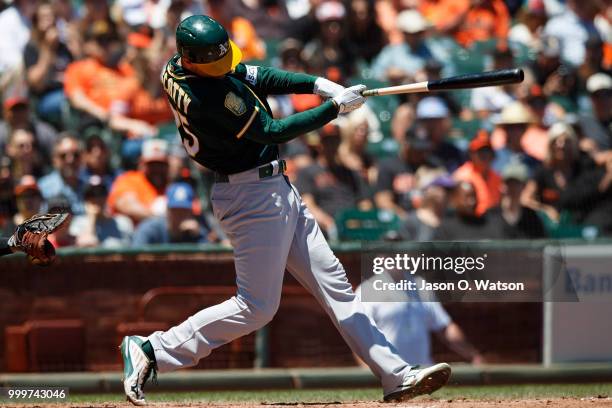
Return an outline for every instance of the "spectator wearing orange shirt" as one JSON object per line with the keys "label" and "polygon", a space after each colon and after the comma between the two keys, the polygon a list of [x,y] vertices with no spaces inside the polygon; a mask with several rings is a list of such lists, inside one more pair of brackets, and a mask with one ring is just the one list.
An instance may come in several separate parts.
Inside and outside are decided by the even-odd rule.
{"label": "spectator wearing orange shirt", "polygon": [[72,63],[67,67],[64,80],[64,89],[71,105],[85,114],[82,124],[89,122],[93,124],[99,123],[106,124],[112,129],[121,132],[125,132],[134,137],[141,137],[157,134],[157,129],[142,120],[130,118],[129,113],[130,103],[134,95],[138,93],[140,86],[134,70],[130,65],[123,60],[124,55],[121,41],[110,25],[104,21],[98,21],[87,31],[85,47],[88,58]]}
{"label": "spectator wearing orange shirt", "polygon": [[482,215],[489,209],[499,204],[501,196],[501,191],[502,179],[492,168],[492,164],[494,157],[494,153],[487,131],[481,130],[475,138],[470,142],[469,149],[470,160],[465,163],[453,173],[453,177],[457,180],[470,182],[473,186],[475,190],[477,199],[476,212],[477,215]]}
{"label": "spectator wearing orange shirt", "polygon": [[115,213],[127,215],[136,223],[152,216],[160,216],[165,214],[166,208],[165,192],[169,177],[168,154],[168,144],[165,140],[157,139],[149,139],[144,142],[138,170],[128,171],[117,177],[112,186],[108,199],[109,208]]}
{"label": "spectator wearing orange shirt", "polygon": [[470,7],[470,0],[421,0],[419,4],[419,10],[423,16],[433,24],[437,30],[443,33],[447,33],[455,29],[460,24],[461,20]]}
{"label": "spectator wearing orange shirt", "polygon": [[456,28],[449,27],[449,32],[453,32],[457,42],[464,47],[469,47],[475,42],[493,39],[506,40],[508,35],[510,24],[510,17],[506,6],[503,0],[470,0],[470,7],[465,10],[457,20]]}

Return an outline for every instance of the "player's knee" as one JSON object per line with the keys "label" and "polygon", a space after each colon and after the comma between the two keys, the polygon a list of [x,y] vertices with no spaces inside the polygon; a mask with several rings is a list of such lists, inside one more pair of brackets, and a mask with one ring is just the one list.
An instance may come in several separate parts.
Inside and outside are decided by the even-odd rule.
{"label": "player's knee", "polygon": [[253,324],[260,328],[264,326],[272,320],[276,313],[278,309],[278,304],[267,304],[251,307],[251,316]]}
{"label": "player's knee", "polygon": [[265,300],[249,301],[240,296],[237,297],[242,301],[246,308],[246,315],[250,325],[256,328],[261,328],[271,321],[275,315],[278,309],[280,303],[280,299],[271,299]]}

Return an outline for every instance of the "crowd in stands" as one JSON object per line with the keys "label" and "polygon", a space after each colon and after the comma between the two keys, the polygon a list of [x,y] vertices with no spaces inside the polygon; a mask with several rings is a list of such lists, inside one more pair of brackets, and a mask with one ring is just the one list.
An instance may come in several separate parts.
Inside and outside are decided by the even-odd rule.
{"label": "crowd in stands", "polygon": [[[3,0],[0,8],[0,93],[3,113],[0,122],[0,235],[9,235],[19,222],[40,211],[62,208],[73,214],[70,226],[51,237],[56,246],[121,247],[171,243],[228,243],[211,213],[208,195],[214,176],[187,158],[159,79],[164,64],[176,51],[174,32],[181,19],[193,14],[207,14],[220,21],[243,51],[243,61],[321,76],[348,86],[359,82],[373,88],[492,69],[522,67],[526,78],[519,84],[459,91],[368,98],[367,105],[281,147],[282,157],[288,161],[288,174],[329,239],[351,239],[351,231],[374,224],[384,227],[365,239],[388,239],[409,241],[612,237],[612,4],[605,0],[81,0]],[[322,100],[316,95],[273,95],[268,100],[277,118],[317,106]]]}

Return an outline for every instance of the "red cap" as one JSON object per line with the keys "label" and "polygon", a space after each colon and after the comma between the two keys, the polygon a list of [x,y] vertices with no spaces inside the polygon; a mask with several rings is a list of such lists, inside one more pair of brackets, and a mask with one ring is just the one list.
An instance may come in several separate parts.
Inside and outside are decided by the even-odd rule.
{"label": "red cap", "polygon": [[17,105],[21,104],[26,105],[29,103],[27,98],[26,98],[22,96],[14,96],[6,99],[4,101],[3,105],[5,109],[9,110],[16,106]]}
{"label": "red cap", "polygon": [[473,152],[479,150],[483,148],[492,148],[489,136],[487,130],[481,129],[470,143],[469,146],[469,151]]}
{"label": "red cap", "polygon": [[34,177],[30,175],[24,175],[20,180],[19,184],[15,186],[14,191],[15,195],[18,196],[28,191],[32,191],[36,192],[40,194],[40,190],[38,186]]}

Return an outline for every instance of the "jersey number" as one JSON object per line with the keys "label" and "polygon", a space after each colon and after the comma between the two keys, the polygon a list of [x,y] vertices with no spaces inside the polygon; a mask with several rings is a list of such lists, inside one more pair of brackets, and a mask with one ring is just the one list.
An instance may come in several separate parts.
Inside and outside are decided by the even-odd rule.
{"label": "jersey number", "polygon": [[188,121],[186,117],[172,107],[172,109],[177,127],[182,128],[184,132],[181,136],[182,143],[188,154],[193,158],[199,151],[199,144],[198,139],[193,133],[190,129]]}

